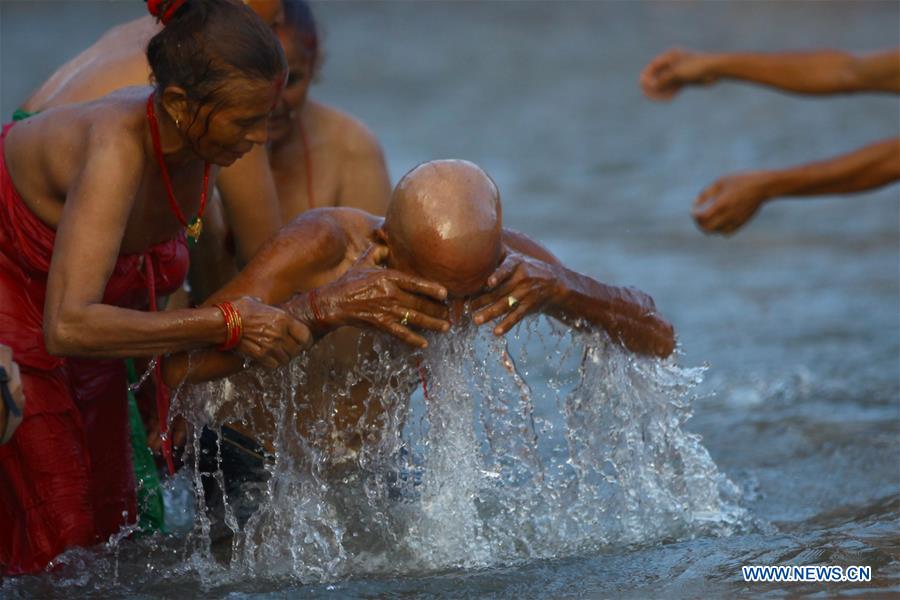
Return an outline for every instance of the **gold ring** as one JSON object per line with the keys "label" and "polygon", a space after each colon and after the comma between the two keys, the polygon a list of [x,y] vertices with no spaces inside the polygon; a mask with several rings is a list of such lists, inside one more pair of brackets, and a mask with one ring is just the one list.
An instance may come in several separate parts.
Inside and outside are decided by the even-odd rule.
{"label": "gold ring", "polygon": [[519,301],[514,296],[510,295],[509,297],[508,295],[508,307],[511,308],[515,306]]}
{"label": "gold ring", "polygon": [[400,322],[400,324],[406,326],[408,323],[409,315],[409,311],[406,311],[403,317]]}

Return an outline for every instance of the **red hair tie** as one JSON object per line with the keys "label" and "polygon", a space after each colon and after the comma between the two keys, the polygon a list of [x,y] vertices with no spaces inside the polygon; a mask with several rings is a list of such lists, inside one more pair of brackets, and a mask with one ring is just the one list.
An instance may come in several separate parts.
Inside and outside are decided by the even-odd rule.
{"label": "red hair tie", "polygon": [[159,19],[163,25],[167,24],[178,10],[184,5],[187,0],[172,0],[166,8],[167,0],[146,0],[149,13]]}

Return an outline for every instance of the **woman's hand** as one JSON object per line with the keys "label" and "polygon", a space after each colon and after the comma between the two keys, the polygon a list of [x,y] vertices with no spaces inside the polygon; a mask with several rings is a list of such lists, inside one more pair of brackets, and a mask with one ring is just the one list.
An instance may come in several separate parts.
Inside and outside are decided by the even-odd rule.
{"label": "woman's hand", "polygon": [[312,337],[308,328],[284,310],[262,303],[256,298],[245,296],[231,303],[240,314],[243,326],[243,332],[240,342],[236,348],[237,352],[269,368],[275,368],[285,364],[311,344]]}
{"label": "woman's hand", "polygon": [[709,72],[706,55],[691,52],[678,48],[672,48],[658,55],[647,64],[641,72],[639,80],[644,93],[648,98],[658,101],[669,101],[686,85],[708,85],[714,83],[718,78]]}
{"label": "woman's hand", "polygon": [[705,189],[694,202],[692,214],[698,226],[707,233],[732,234],[754,216],[760,207],[769,197],[767,192],[769,177],[765,172],[748,172],[725,176],[716,181]]}
{"label": "woman's hand", "polygon": [[444,302],[447,296],[447,290],[439,284],[395,270],[382,267],[388,256],[388,249],[385,245],[374,244],[345,274],[335,281],[317,290],[321,319],[327,327],[351,326],[363,328],[374,328],[386,332],[411,345],[423,348],[427,347],[426,339],[412,331],[411,327],[443,332],[449,330],[448,309]]}
{"label": "woman's hand", "polygon": [[556,303],[561,297],[564,289],[556,266],[529,256],[510,251],[498,268],[488,279],[485,292],[471,302],[471,306],[474,311],[473,321],[479,325],[505,315],[502,321],[494,328],[493,333],[498,336],[504,335],[523,318],[527,315],[541,311],[548,305]]}
{"label": "woman's hand", "polygon": [[[4,370],[0,375],[3,381],[0,386],[7,386],[3,393],[4,397],[0,401],[0,444],[6,443],[10,438],[22,420],[25,400],[19,367],[12,359],[12,350],[7,346],[0,344],[0,366]],[[7,404],[11,401],[12,405]]]}

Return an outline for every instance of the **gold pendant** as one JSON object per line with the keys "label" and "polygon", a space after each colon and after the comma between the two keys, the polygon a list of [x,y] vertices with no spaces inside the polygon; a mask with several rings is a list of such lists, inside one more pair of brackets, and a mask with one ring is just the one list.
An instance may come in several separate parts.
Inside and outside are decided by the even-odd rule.
{"label": "gold pendant", "polygon": [[202,232],[203,226],[201,218],[197,217],[191,224],[186,227],[187,235],[196,243]]}

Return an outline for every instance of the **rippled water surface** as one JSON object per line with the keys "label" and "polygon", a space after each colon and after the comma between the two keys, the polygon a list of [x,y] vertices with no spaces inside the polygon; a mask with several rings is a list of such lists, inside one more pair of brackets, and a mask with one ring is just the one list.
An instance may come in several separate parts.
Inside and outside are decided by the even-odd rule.
{"label": "rippled water surface", "polygon": [[[63,596],[93,592],[116,596],[203,595],[240,598],[289,596],[706,597],[762,592],[772,595],[900,592],[900,288],[898,187],[847,198],[788,201],[770,205],[743,231],[729,240],[700,235],[688,217],[689,202],[706,185],[727,171],[792,164],[836,154],[899,132],[897,98],[884,96],[803,99],[734,84],[687,92],[670,105],[645,101],[636,86],[637,72],[655,53],[671,45],[726,50],[831,47],[862,51],[900,44],[897,2],[858,2],[597,2],[335,3],[314,5],[325,30],[326,64],[314,96],[359,115],[382,140],[394,179],[423,159],[465,157],[482,165],[499,182],[508,225],[539,238],[567,264],[604,281],[646,289],[678,330],[681,367],[636,364],[582,334],[522,331],[509,343],[515,369],[508,371],[488,341],[458,338],[426,362],[441,402],[428,411],[419,388],[378,472],[399,474],[387,488],[356,482],[387,510],[373,522],[395,524],[404,533],[380,554],[334,543],[334,528],[324,527],[316,555],[293,552],[310,543],[288,537],[310,521],[300,505],[277,499],[273,523],[287,523],[264,549],[237,548],[243,566],[224,569],[186,522],[180,537],[114,543],[107,549],[75,552],[56,573],[2,582],[3,596]],[[0,3],[0,110],[7,115],[50,71],[112,23],[140,13],[140,2],[4,2]],[[739,569],[744,564],[865,564],[875,570],[872,584],[744,584]],[[303,469],[294,464],[292,485],[304,491]],[[694,417],[681,426],[690,400]],[[381,498],[390,487],[400,499]]]}

